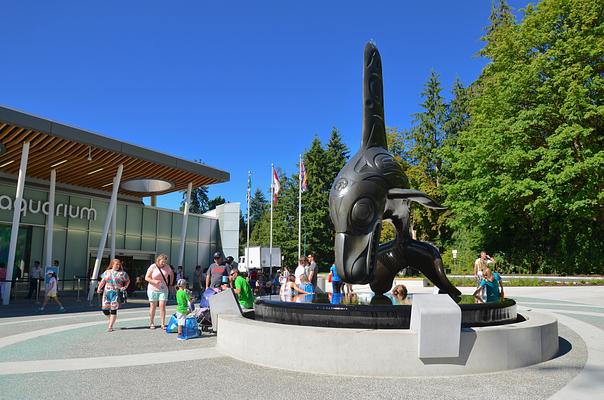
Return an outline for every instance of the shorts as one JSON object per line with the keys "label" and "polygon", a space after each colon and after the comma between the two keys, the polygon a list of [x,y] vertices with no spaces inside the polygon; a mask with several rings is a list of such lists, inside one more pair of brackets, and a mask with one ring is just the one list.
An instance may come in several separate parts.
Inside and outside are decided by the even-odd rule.
{"label": "shorts", "polygon": [[168,297],[168,290],[161,291],[149,290],[148,288],[147,292],[149,301],[151,302],[162,301],[167,301]]}
{"label": "shorts", "polygon": [[106,309],[117,310],[119,307],[118,296],[118,292],[115,290],[105,290],[103,294],[102,301],[102,309]]}
{"label": "shorts", "polygon": [[187,316],[187,314],[183,314],[179,312],[176,312],[175,315],[176,315],[177,323],[178,326],[184,326]]}

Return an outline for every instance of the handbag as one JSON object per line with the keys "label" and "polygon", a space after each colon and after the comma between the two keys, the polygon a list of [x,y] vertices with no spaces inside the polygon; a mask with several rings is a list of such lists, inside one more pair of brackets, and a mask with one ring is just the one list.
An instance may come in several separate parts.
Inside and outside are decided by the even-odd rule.
{"label": "handbag", "polygon": [[328,276],[328,282],[332,282],[332,273],[330,272]]}
{"label": "handbag", "polygon": [[178,328],[177,319],[175,314],[173,314],[170,319],[168,324],[166,326],[166,333],[176,333],[178,332]]}
{"label": "handbag", "polygon": [[118,289],[117,299],[118,303],[123,304],[123,303],[127,303],[127,294],[125,290],[121,289],[119,291]]}

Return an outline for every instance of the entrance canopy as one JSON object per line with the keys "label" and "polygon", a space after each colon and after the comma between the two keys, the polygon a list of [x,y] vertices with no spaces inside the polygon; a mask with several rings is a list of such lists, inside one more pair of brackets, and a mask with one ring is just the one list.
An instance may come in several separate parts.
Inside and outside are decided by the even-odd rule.
{"label": "entrance canopy", "polygon": [[0,106],[0,171],[11,174],[18,175],[22,147],[25,142],[30,142],[27,176],[47,180],[52,169],[57,170],[57,181],[65,184],[111,192],[114,178],[119,165],[123,165],[123,173],[118,193],[140,197],[186,190],[190,183],[195,187],[229,181],[229,173],[201,164],[181,159],[141,147]]}

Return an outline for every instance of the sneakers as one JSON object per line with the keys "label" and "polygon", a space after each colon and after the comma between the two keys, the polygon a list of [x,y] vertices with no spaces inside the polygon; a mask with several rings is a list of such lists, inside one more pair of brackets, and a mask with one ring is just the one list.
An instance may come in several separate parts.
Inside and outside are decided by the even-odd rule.
{"label": "sneakers", "polygon": [[61,312],[65,312],[66,311],[64,307],[60,307],[59,311]]}
{"label": "sneakers", "polygon": [[44,311],[44,307],[40,307],[39,310],[40,311]]}
{"label": "sneakers", "polygon": [[180,341],[187,340],[185,337],[181,336],[177,336],[177,340],[182,340]]}

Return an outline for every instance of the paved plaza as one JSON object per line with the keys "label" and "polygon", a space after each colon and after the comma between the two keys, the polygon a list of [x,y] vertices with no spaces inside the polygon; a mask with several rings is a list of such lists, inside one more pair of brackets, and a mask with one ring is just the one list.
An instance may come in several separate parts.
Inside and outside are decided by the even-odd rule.
{"label": "paved plaza", "polygon": [[[496,373],[449,377],[411,378],[383,378],[377,379],[305,374],[250,365],[222,355],[215,349],[216,337],[208,334],[196,339],[180,341],[158,329],[148,330],[148,309],[142,304],[130,303],[129,308],[120,311],[116,331],[107,333],[104,315],[84,304],[73,302],[67,304],[68,312],[64,314],[55,313],[52,305],[45,314],[35,311],[33,304],[17,304],[0,309],[0,383],[0,398],[5,399],[105,399],[109,397],[130,398],[228,398],[297,399],[353,399],[376,398],[381,399],[434,398],[459,399],[478,398],[501,399],[596,399],[604,393],[604,287],[506,287],[506,294],[518,300],[520,313],[527,309],[553,314],[559,320],[560,354],[551,361],[525,368]],[[290,347],[285,336],[281,343],[257,343],[258,347],[277,346],[283,349],[283,355],[295,363],[297,349]],[[383,346],[397,346],[395,342]]]}

